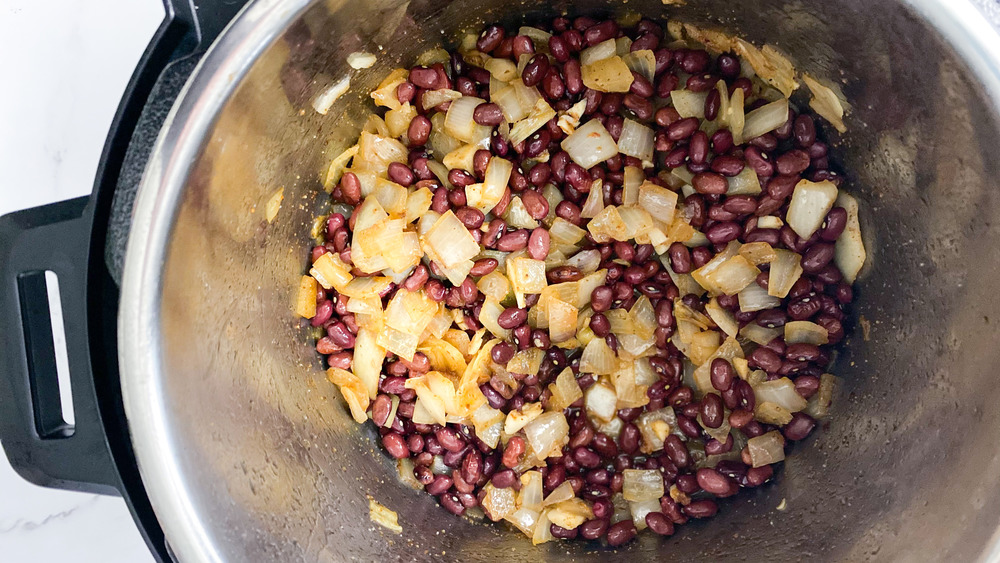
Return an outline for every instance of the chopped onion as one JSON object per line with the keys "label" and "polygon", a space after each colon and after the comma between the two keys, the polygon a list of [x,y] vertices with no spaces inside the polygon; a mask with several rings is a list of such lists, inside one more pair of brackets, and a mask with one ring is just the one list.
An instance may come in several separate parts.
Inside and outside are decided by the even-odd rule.
{"label": "chopped onion", "polygon": [[502,82],[509,82],[515,79],[519,76],[516,67],[515,63],[506,58],[491,58],[484,64],[484,69],[490,72],[491,76]]}
{"label": "chopped onion", "polygon": [[638,50],[622,55],[623,60],[631,70],[640,74],[652,83],[654,79],[656,61],[654,52],[652,50],[645,49]]}
{"label": "chopped onion", "polygon": [[835,262],[847,283],[854,283],[866,260],[867,255],[861,234],[858,212],[859,208],[856,199],[847,193],[841,193],[836,202],[839,207],[843,207],[847,212],[847,223],[845,229],[835,243]]}
{"label": "chopped onion", "polygon": [[[659,499],[649,499],[639,502],[628,502],[630,516],[637,530],[641,531],[647,528],[646,517],[649,513],[662,511]],[[662,477],[659,479],[662,481]]]}
{"label": "chopped onion", "polygon": [[507,121],[512,123],[523,119],[531,108],[523,106],[522,102],[513,86],[508,86],[498,91],[492,95],[491,101],[499,105]]}
{"label": "chopped onion", "polygon": [[309,275],[300,277],[300,285],[296,295],[294,309],[296,314],[304,318],[310,319],[314,317],[316,313],[316,300],[319,284],[315,278]]}
{"label": "chopped onion", "polygon": [[742,134],[742,139],[749,140],[773,131],[785,123],[788,119],[788,100],[784,98],[770,103],[750,112],[745,115],[745,122]]}
{"label": "chopped onion", "polygon": [[[638,202],[639,188],[644,181],[645,176],[641,168],[634,166],[626,166],[624,170],[623,193],[623,206],[635,206]],[[654,218],[661,221],[652,211],[650,211]],[[662,222],[669,224],[670,220]]]}
{"label": "chopped onion", "polygon": [[564,342],[574,337],[576,333],[576,329],[578,314],[578,310],[575,306],[557,299],[549,299],[546,304],[548,315],[548,329],[552,343],[556,344]]}
{"label": "chopped onion", "polygon": [[566,110],[558,113],[557,126],[567,135],[572,134],[579,125],[586,107],[586,100],[582,100]]}
{"label": "chopped onion", "polygon": [[549,40],[553,35],[539,28],[528,26],[521,26],[518,31],[518,35],[522,35],[531,38],[535,46],[536,51],[546,53],[548,52],[548,44]]}
{"label": "chopped onion", "polygon": [[495,337],[506,340],[510,338],[510,330],[501,328],[498,322],[499,315],[506,309],[493,296],[487,296],[484,301],[481,307],[478,319],[480,323],[492,333]]}
{"label": "chopped onion", "polygon": [[[585,409],[589,416],[602,421],[609,421],[617,415],[617,397],[614,390],[603,382],[599,382],[589,387],[584,393]],[[592,342],[603,339],[595,338]]]}
{"label": "chopped onion", "polygon": [[579,215],[584,218],[592,218],[598,215],[604,208],[603,192],[601,179],[596,179],[592,184],[586,200]]}
{"label": "chopped onion", "polygon": [[745,122],[744,93],[742,88],[736,88],[731,96],[729,104],[729,114],[726,118],[735,143],[742,144],[743,140],[743,132],[745,128]]}
{"label": "chopped onion", "polygon": [[430,90],[424,91],[423,96],[421,101],[424,108],[434,108],[442,104],[460,99],[462,95],[460,92],[448,89],[440,89],[436,90]]}
{"label": "chopped onion", "polygon": [[786,297],[791,288],[800,277],[803,272],[801,265],[801,258],[798,254],[788,250],[780,249],[774,249],[775,257],[770,263],[770,267],[767,293],[772,296],[782,298]]}
{"label": "chopped onion", "polygon": [[613,240],[624,241],[628,240],[628,226],[624,221],[617,208],[613,205],[609,205],[596,216],[587,224],[587,228],[597,243],[605,243]]}
{"label": "chopped onion", "polygon": [[576,244],[585,237],[587,231],[560,217],[553,221],[549,229],[550,236],[552,240],[568,244]]}
{"label": "chopped onion", "polygon": [[743,256],[736,255],[706,271],[707,265],[692,272],[693,278],[707,290],[715,294],[736,295],[749,285],[753,284],[760,270]]}
{"label": "chopped onion", "polygon": [[583,83],[587,87],[602,92],[618,92],[623,93],[628,92],[634,79],[630,70],[620,56],[614,56],[583,65],[581,70]]}
{"label": "chopped onion", "polygon": [[648,211],[652,218],[657,221],[668,224],[672,223],[674,218],[678,199],[678,194],[668,189],[648,181],[644,181],[638,188],[637,201],[638,205]]}
{"label": "chopped onion", "polygon": [[743,327],[739,333],[740,337],[760,345],[765,345],[782,334],[782,330],[778,328],[767,328],[759,326],[756,322],[751,322]]}
{"label": "chopped onion", "polygon": [[529,538],[533,536],[534,530],[541,514],[538,511],[525,508],[521,508],[510,514],[504,518],[511,523]]}
{"label": "chopped onion", "polygon": [[835,90],[822,84],[808,74],[803,74],[803,79],[812,94],[809,104],[814,111],[829,122],[841,133],[846,133],[846,128],[843,121],[844,114],[843,96],[838,94]]}
{"label": "chopped onion", "polygon": [[517,510],[515,500],[516,494],[513,488],[498,488],[492,485],[492,483],[488,483],[483,488],[484,494],[481,505],[488,518],[495,522],[506,518]]}
{"label": "chopped onion", "polygon": [[504,275],[495,269],[494,271],[482,277],[477,283],[478,288],[486,297],[491,297],[497,301],[503,301],[509,296],[511,289],[510,283]]}
{"label": "chopped onion", "polygon": [[762,50],[742,39],[733,39],[733,51],[748,63],[759,77],[779,90],[786,97],[790,96],[793,91],[798,87],[798,83],[794,80],[795,70],[790,61],[770,45],[765,45]]}
{"label": "chopped onion", "polygon": [[561,146],[569,155],[574,162],[586,169],[590,169],[595,165],[608,159],[619,153],[617,144],[599,120],[594,119],[587,122],[562,141]]}
{"label": "chopped onion", "polygon": [[766,242],[754,242],[745,244],[740,249],[740,255],[744,257],[752,263],[756,265],[767,264],[773,261],[777,256],[773,248]]}
{"label": "chopped onion", "polygon": [[718,300],[713,297],[705,306],[705,310],[708,315],[725,334],[732,337],[736,336],[739,330],[739,324],[732,313],[718,304]]}
{"label": "chopped onion", "polygon": [[366,132],[362,132],[358,144],[359,150],[353,161],[353,167],[360,170],[368,170],[384,176],[390,163],[395,162],[407,163],[408,151],[404,145],[395,139]]}
{"label": "chopped onion", "polygon": [[327,170],[324,180],[324,189],[328,192],[332,192],[339,182],[345,170],[359,150],[359,145],[353,145],[334,158]]}
{"label": "chopped onion", "polygon": [[781,298],[770,296],[767,291],[755,283],[751,283],[738,293],[738,298],[741,312],[745,312],[758,311],[777,307],[781,305]]}
{"label": "chopped onion", "polygon": [[416,348],[418,344],[418,334],[412,334],[400,331],[388,326],[383,326],[377,337],[376,342],[379,346],[407,361],[411,361],[416,352]]}
{"label": "chopped onion", "polygon": [[601,60],[607,59],[617,54],[617,46],[614,39],[609,39],[587,48],[580,52],[580,62],[581,66],[586,66]]}
{"label": "chopped onion", "polygon": [[386,107],[393,109],[399,108],[400,104],[396,92],[399,85],[407,80],[409,72],[406,69],[398,68],[390,72],[386,77],[370,95],[377,106]]}
{"label": "chopped onion", "polygon": [[547,286],[544,261],[523,257],[508,259],[506,264],[507,268],[507,275],[517,298],[519,307],[524,307],[523,295],[540,292]]}
{"label": "chopped onion", "polygon": [[617,360],[614,353],[603,338],[595,338],[585,347],[580,360],[579,368],[582,373],[591,373],[597,375],[608,375],[617,367]]}
{"label": "chopped onion", "polygon": [[551,391],[551,396],[548,403],[550,410],[561,411],[583,397],[583,393],[573,373],[572,369],[566,367],[557,377],[554,383],[550,384],[547,388]]}
{"label": "chopped onion", "polygon": [[442,160],[444,166],[448,169],[458,169],[470,172],[474,172],[474,155],[481,148],[476,145],[470,144],[466,144],[458,147],[445,155]]}
{"label": "chopped onion", "polygon": [[506,365],[506,369],[512,373],[518,374],[531,375],[537,374],[541,365],[544,355],[544,351],[539,348],[532,347],[527,349],[519,351],[510,359]]}
{"label": "chopped onion", "polygon": [[[594,518],[593,512],[590,506],[584,500],[577,498],[570,498],[557,503],[547,512],[548,519],[554,524],[563,528],[572,530],[578,527],[585,522]],[[563,484],[570,484],[566,480]]]}
{"label": "chopped onion", "polygon": [[417,220],[429,210],[433,197],[433,192],[428,188],[424,187],[416,190],[409,191],[407,198],[404,219],[407,224]]}
{"label": "chopped onion", "polygon": [[630,119],[625,119],[617,145],[619,153],[638,158],[644,162],[652,163],[653,155],[654,136],[653,130]]}
{"label": "chopped onion", "polygon": [[355,278],[347,285],[341,293],[346,296],[353,298],[357,297],[362,299],[376,296],[390,288],[391,282],[390,278],[379,276]]}
{"label": "chopped onion", "polygon": [[642,438],[641,451],[646,454],[650,454],[662,450],[664,441],[676,424],[677,419],[673,408],[668,406],[655,411],[647,411],[640,415],[636,422]]}
{"label": "chopped onion", "polygon": [[710,330],[695,333],[691,338],[688,355],[693,363],[700,366],[708,362],[711,357],[715,354],[720,346],[722,340],[720,332]]}
{"label": "chopped onion", "polygon": [[538,225],[538,221],[531,216],[524,204],[522,200],[519,196],[514,196],[511,200],[510,204],[503,218],[508,226],[516,228],[535,229]]}
{"label": "chopped onion", "polygon": [[[595,272],[600,265],[601,261],[600,256],[600,252],[595,249],[581,251],[566,259],[564,265],[578,268],[582,273],[589,274]],[[586,298],[589,303],[589,293]]]}
{"label": "chopped onion", "polygon": [[704,113],[705,101],[709,92],[694,92],[687,90],[675,90],[670,93],[671,100],[675,109],[682,118],[695,117],[700,119],[704,119]]}
{"label": "chopped onion", "polygon": [[809,239],[822,224],[838,197],[838,190],[835,184],[829,181],[815,183],[808,180],[802,179],[795,186],[786,216],[786,221],[799,237]]}
{"label": "chopped onion", "polygon": [[505,421],[503,430],[505,434],[509,436],[515,434],[525,426],[543,414],[542,403],[531,403],[524,405],[520,410],[512,410],[508,413]]}
{"label": "chopped onion", "polygon": [[332,367],[327,370],[328,380],[338,386],[351,411],[353,419],[360,424],[368,420],[367,411],[371,395],[359,377],[352,373],[339,368]]}
{"label": "chopped onion", "polygon": [[416,335],[421,334],[438,311],[438,304],[432,300],[423,291],[411,292],[400,287],[390,300],[385,310],[385,323],[389,326],[398,330]]}
{"label": "chopped onion", "polygon": [[480,248],[462,222],[450,210],[441,216],[431,229],[425,234],[423,238],[427,245],[431,247],[437,255],[442,265],[448,269],[476,256],[479,252]]}
{"label": "chopped onion", "polygon": [[444,125],[446,133],[464,142],[468,143],[472,142],[473,134],[477,124],[475,122],[473,118],[473,113],[476,107],[486,102],[483,99],[470,96],[464,96],[453,101],[452,102],[447,112]]}
{"label": "chopped onion", "polygon": [[757,195],[763,191],[756,173],[751,166],[745,166],[741,172],[735,176],[726,178],[728,184],[727,195]]}
{"label": "chopped onion", "polygon": [[788,424],[792,419],[792,413],[783,407],[772,402],[758,402],[754,413],[755,419],[766,424],[783,425]]}
{"label": "chopped onion", "polygon": [[616,53],[620,56],[624,56],[628,54],[631,50],[632,41],[628,36],[624,36],[616,38]]}
{"label": "chopped onion", "polygon": [[556,116],[556,112],[543,98],[539,98],[526,117],[518,121],[511,127],[508,138],[509,142],[516,144],[525,140],[548,123],[553,118]]}
{"label": "chopped onion", "polygon": [[650,500],[657,500],[664,495],[664,483],[663,476],[659,470],[624,469],[623,474],[624,478],[622,488],[622,493],[626,501],[635,502]]}
{"label": "chopped onion", "polygon": [[828,343],[828,331],[823,327],[815,323],[808,321],[790,321],[785,324],[784,329],[784,339],[786,344],[801,343],[805,343],[817,345],[823,345]]}
{"label": "chopped onion", "polygon": [[[623,206],[616,209],[624,225],[625,229],[621,234],[615,234],[614,237],[618,240],[636,239],[636,243],[645,244],[649,242],[649,233],[655,226],[651,215],[645,209],[637,207],[627,207]],[[617,238],[620,236],[624,238]]]}
{"label": "chopped onion", "polygon": [[[317,281],[326,289],[336,289],[341,292],[353,278],[350,272],[351,268],[340,259],[339,255],[328,252],[313,263],[310,274]],[[312,298],[315,303],[315,291],[313,291]]]}
{"label": "chopped onion", "polygon": [[803,410],[807,405],[807,401],[796,391],[794,383],[788,377],[784,377],[770,381],[766,381],[754,386],[754,391],[758,401],[771,402],[778,405],[791,412],[797,412]]}
{"label": "chopped onion", "polygon": [[390,110],[385,113],[385,122],[390,136],[399,138],[406,134],[411,121],[417,114],[416,109],[407,102],[402,104],[400,108]]}
{"label": "chopped onion", "polygon": [[756,468],[785,460],[784,447],[785,441],[781,433],[777,429],[756,437],[751,438],[747,441],[747,445],[752,464],[752,467]]}
{"label": "chopped onion", "polygon": [[825,373],[820,376],[820,384],[818,392],[811,398],[805,412],[811,416],[818,419],[825,418],[828,414],[839,379],[831,374]]}
{"label": "chopped onion", "polygon": [[522,429],[526,438],[538,460],[543,460],[553,454],[558,455],[562,447],[569,441],[569,426],[562,412],[545,412]]}

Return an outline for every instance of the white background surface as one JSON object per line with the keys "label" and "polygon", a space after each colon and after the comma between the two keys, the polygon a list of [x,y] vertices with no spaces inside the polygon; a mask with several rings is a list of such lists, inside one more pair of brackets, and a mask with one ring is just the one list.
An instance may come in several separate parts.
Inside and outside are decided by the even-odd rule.
{"label": "white background surface", "polygon": [[[0,0],[0,76],[4,77],[0,93],[0,214],[89,194],[105,137],[125,86],[139,58],[163,16],[161,0]],[[83,563],[141,563],[153,561],[122,499],[45,489],[28,484],[13,471],[5,456],[0,456],[0,560],[5,563],[73,561]]]}

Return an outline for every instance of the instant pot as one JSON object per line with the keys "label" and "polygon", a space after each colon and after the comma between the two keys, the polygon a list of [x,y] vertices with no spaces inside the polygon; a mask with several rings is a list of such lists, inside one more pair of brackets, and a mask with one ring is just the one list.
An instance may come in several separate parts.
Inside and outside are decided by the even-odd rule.
{"label": "instant pot", "polygon": [[[92,196],[10,214],[0,220],[0,332],[0,439],[15,470],[39,485],[123,495],[156,557],[186,561],[325,561],[748,560],[1000,561],[1000,325],[1000,6],[993,0],[660,1],[420,0],[215,0],[168,0],[167,15],[133,76],[108,138]],[[773,483],[728,499],[714,519],[689,523],[670,539],[646,535],[617,550],[577,541],[532,546],[518,532],[451,517],[432,498],[401,484],[372,427],[355,425],[328,382],[308,331],[291,312],[291,300],[307,261],[312,220],[324,207],[320,170],[355,139],[370,108],[368,93],[391,68],[412,63],[418,53],[493,21],[515,26],[564,14],[623,15],[631,11],[655,19],[675,18],[780,46],[802,71],[838,81],[852,106],[846,135],[829,138],[850,189],[861,199],[871,267],[859,284],[851,323],[867,327],[853,331],[834,365],[843,382],[825,427],[791,451]],[[45,271],[58,275],[76,422],[67,426],[60,410]],[[400,535],[368,521],[369,497],[399,513]],[[310,100],[348,75],[352,88],[322,115]],[[345,58],[357,50],[377,54],[375,66],[355,71]],[[285,198],[273,222],[264,214],[268,200],[282,187]]]}

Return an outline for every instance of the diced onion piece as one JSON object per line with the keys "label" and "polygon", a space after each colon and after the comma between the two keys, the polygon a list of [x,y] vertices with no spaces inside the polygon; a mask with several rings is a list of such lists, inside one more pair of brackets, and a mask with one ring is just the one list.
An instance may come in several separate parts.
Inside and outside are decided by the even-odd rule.
{"label": "diced onion piece", "polygon": [[400,107],[400,103],[397,97],[396,91],[399,85],[407,80],[409,72],[406,69],[398,68],[388,74],[374,91],[371,92],[371,96],[377,106],[386,107],[393,109]]}
{"label": "diced onion piece", "polygon": [[400,287],[395,293],[388,303],[385,309],[385,323],[389,326],[401,331],[420,335],[438,311],[438,304],[429,298],[424,291],[411,292]]}
{"label": "diced onion piece", "polygon": [[718,349],[722,340],[720,332],[709,330],[699,332],[693,335],[690,344],[690,349],[688,355],[693,363],[699,366],[707,362]]}
{"label": "diced onion piece", "polygon": [[388,128],[383,119],[377,115],[371,113],[363,126],[362,131],[385,137],[390,137]]}
{"label": "diced onion piece", "polygon": [[762,402],[758,401],[754,414],[756,420],[767,424],[784,425],[789,423],[792,419],[792,413],[783,407],[775,403],[766,401]]}
{"label": "diced onion piece", "polygon": [[614,353],[603,338],[594,338],[585,348],[581,356],[579,369],[583,373],[591,373],[597,375],[606,375],[611,373],[617,367],[617,360]]}
{"label": "diced onion piece", "polygon": [[820,376],[820,384],[819,389],[816,394],[810,400],[805,412],[811,416],[818,419],[826,417],[832,404],[833,396],[839,379],[831,374],[825,373]]}
{"label": "diced onion piece", "polygon": [[407,163],[408,151],[404,145],[395,139],[362,131],[358,145],[359,149],[353,160],[353,167],[360,170],[368,170],[384,177],[389,164],[393,162]]}
{"label": "diced onion piece", "polygon": [[640,502],[628,502],[629,513],[637,530],[641,531],[647,528],[646,520],[645,519],[648,514],[654,512],[660,512],[661,510],[659,499],[648,499]]}
{"label": "diced onion piece", "polygon": [[616,43],[614,39],[609,39],[585,49],[580,54],[580,62],[581,66],[586,66],[601,60],[607,59],[616,55],[617,49]]}
{"label": "diced onion piece", "polygon": [[778,328],[767,328],[759,326],[756,322],[751,322],[742,328],[739,332],[740,337],[760,345],[764,345],[770,342],[775,338],[782,335],[782,330]]}
{"label": "diced onion piece", "polygon": [[[645,176],[641,168],[634,166],[626,166],[624,170],[623,193],[623,205],[628,206],[632,206],[638,204],[639,190],[645,179]],[[647,209],[652,214],[654,218],[668,224],[671,222],[659,218],[654,212]]]}
{"label": "diced onion piece", "polygon": [[815,183],[802,178],[796,185],[791,198],[786,216],[786,222],[801,238],[808,239],[819,229],[838,197],[838,190],[835,184],[827,180]]}
{"label": "diced onion piece", "polygon": [[742,39],[733,39],[733,50],[750,65],[758,76],[782,92],[786,98],[798,87],[798,83],[794,80],[795,70],[790,61],[770,45],[765,45],[762,50]]}
{"label": "diced onion piece", "polygon": [[746,114],[744,126],[742,134],[742,139],[749,140],[773,131],[785,123],[788,119],[788,100],[783,98],[782,99],[769,103]]}
{"label": "diced onion piece", "polygon": [[774,430],[748,440],[747,445],[752,464],[752,467],[756,468],[785,460],[784,448],[785,441],[780,431]]}
{"label": "diced onion piece", "polygon": [[736,336],[739,330],[739,325],[732,313],[718,304],[718,300],[713,297],[705,306],[705,310],[708,315],[725,334],[732,337]]}
{"label": "diced onion piece", "polygon": [[676,415],[672,407],[668,406],[658,410],[644,413],[635,421],[641,435],[641,451],[646,454],[650,454],[662,450],[664,441],[676,425]]}
{"label": "diced onion piece", "polygon": [[640,74],[652,83],[654,81],[655,67],[656,66],[655,55],[653,50],[643,49],[630,52],[622,56],[623,60],[631,70]]}
{"label": "diced onion piece", "polygon": [[383,362],[386,356],[386,350],[376,343],[376,333],[362,326],[357,333],[352,364],[352,369],[364,384],[369,393],[373,398],[377,393],[377,388]]}
{"label": "diced onion piece", "polygon": [[564,139],[561,144],[562,149],[566,151],[574,162],[586,169],[590,169],[595,165],[608,159],[618,154],[618,145],[599,120],[594,119],[585,123]]}
{"label": "diced onion piece", "polygon": [[354,278],[344,289],[341,293],[348,297],[355,298],[355,297],[364,299],[378,295],[389,288],[392,282],[389,278],[380,276]]}
{"label": "diced onion piece", "polygon": [[610,387],[603,383],[599,382],[589,387],[584,393],[585,409],[588,415],[602,421],[608,421],[615,417],[617,412],[617,397],[614,390]]}
{"label": "diced onion piece", "polygon": [[394,137],[401,137],[407,133],[411,121],[417,114],[416,109],[407,102],[399,108],[387,111],[385,115],[385,123],[390,135]]}
{"label": "diced onion piece", "polygon": [[462,96],[461,92],[449,89],[440,89],[436,90],[428,90],[423,92],[422,103],[424,108],[434,108],[447,102],[452,102],[461,98]]}
{"label": "diced onion piece", "polygon": [[790,321],[785,324],[784,329],[784,339],[786,344],[801,343],[805,343],[817,345],[823,345],[828,343],[828,331],[823,327],[815,323],[808,321]]}
{"label": "diced onion piece", "polygon": [[540,515],[538,511],[525,508],[521,508],[504,518],[517,528],[523,533],[530,538],[532,537]]}
{"label": "diced onion piece", "polygon": [[572,134],[579,125],[586,107],[586,100],[581,100],[568,109],[559,113],[557,124],[560,129],[567,135]]}
{"label": "diced onion piece", "polygon": [[503,217],[507,225],[514,228],[518,228],[533,229],[538,227],[538,221],[531,216],[520,197],[514,195],[511,200],[507,210]]}
{"label": "diced onion piece", "polygon": [[475,207],[481,211],[487,212],[497,205],[504,196],[513,168],[512,163],[508,160],[494,156],[489,160],[479,196],[476,202],[469,201],[468,205]]}
{"label": "diced onion piece", "polygon": [[477,284],[478,289],[486,296],[491,297],[497,301],[503,301],[510,294],[511,288],[510,284],[505,276],[495,269],[494,271],[481,278]]}
{"label": "diced onion piece", "polygon": [[377,59],[375,55],[367,52],[353,52],[347,55],[347,64],[356,70],[369,68],[374,65]]}
{"label": "diced onion piece", "polygon": [[693,117],[701,119],[705,117],[704,113],[705,101],[709,92],[694,92],[687,90],[675,90],[670,93],[670,97],[673,104],[674,108],[682,118]]}
{"label": "diced onion piece", "polygon": [[602,180],[598,179],[593,182],[587,198],[580,212],[580,216],[584,218],[592,218],[599,214],[604,209],[604,205],[602,184]]}
{"label": "diced onion piece", "polygon": [[439,257],[441,265],[447,268],[453,267],[476,256],[479,252],[480,248],[462,222],[450,210],[441,216],[431,229],[425,234],[423,238]]}
{"label": "diced onion piece", "polygon": [[492,296],[487,296],[482,305],[478,319],[480,323],[498,338],[505,339],[509,339],[510,335],[510,330],[501,328],[498,322],[499,315],[506,309]]}
{"label": "diced onion piece", "polygon": [[474,171],[474,155],[479,150],[478,146],[471,144],[466,144],[458,147],[445,155],[442,160],[444,166],[448,169],[458,169],[470,172]]}
{"label": "diced onion piece", "polygon": [[749,166],[745,166],[741,172],[735,176],[726,178],[728,184],[727,195],[756,195],[762,192],[762,189],[755,171]]}
{"label": "diced onion piece", "polygon": [[491,76],[502,82],[510,82],[518,77],[516,66],[513,62],[506,58],[491,58],[484,64],[484,69],[490,72]]}
{"label": "diced onion piece", "polygon": [[529,423],[543,414],[542,403],[531,403],[525,405],[519,410],[511,410],[507,416],[504,425],[504,433],[508,435],[513,435],[523,428]]}
{"label": "diced onion piece", "polygon": [[769,215],[769,216],[758,217],[757,228],[762,229],[779,229],[785,224],[780,217]]}
{"label": "diced onion piece", "polygon": [[659,470],[624,469],[623,474],[624,478],[622,488],[622,493],[626,501],[636,502],[655,499],[657,500],[664,495],[664,485],[663,476]]}
{"label": "diced onion piece", "polygon": [[736,143],[742,144],[743,140],[743,133],[745,126],[745,122],[744,93],[742,88],[736,88],[730,98],[728,106],[728,113],[726,117],[726,121]]}
{"label": "diced onion piece", "polygon": [[843,275],[846,283],[854,283],[866,260],[867,255],[861,233],[858,212],[859,208],[856,199],[850,195],[842,192],[836,201],[836,205],[844,208],[847,212],[847,223],[844,231],[838,238],[835,244],[835,263]]}
{"label": "diced onion piece", "polygon": [[[577,498],[570,498],[554,504],[551,509],[547,511],[547,516],[551,523],[566,529],[575,529],[585,522],[594,518],[593,512],[589,505],[581,499]],[[570,483],[567,480],[564,484]]]}
{"label": "diced onion piece", "polygon": [[404,217],[405,222],[409,224],[418,219],[428,211],[432,202],[433,194],[429,188],[424,187],[417,190],[409,191],[406,202],[406,209]]}
{"label": "diced onion piece", "polygon": [[342,395],[350,408],[354,420],[360,424],[368,420],[367,411],[370,399],[370,395],[363,382],[354,374],[350,372],[339,368],[332,367],[327,370],[327,377],[330,382],[338,385]]}
{"label": "diced onion piece", "polygon": [[773,261],[777,256],[773,248],[766,242],[755,242],[744,244],[740,249],[740,255],[744,257],[755,265],[767,264]]}
{"label": "diced onion piece", "polygon": [[774,249],[775,258],[771,261],[769,274],[767,294],[775,297],[784,298],[799,278],[803,272],[801,265],[801,258],[798,254],[788,250],[780,249]]}
{"label": "diced onion piece", "polygon": [[495,522],[506,518],[515,512],[517,509],[515,501],[516,494],[513,488],[498,488],[492,485],[492,483],[488,483],[483,487],[484,493],[481,505],[488,518]]}
{"label": "diced onion piece", "polygon": [[542,507],[551,506],[565,501],[574,498],[575,494],[572,485],[569,481],[563,481],[563,483],[558,486],[550,493],[546,496],[542,503]]}
{"label": "diced onion piece", "polygon": [[585,237],[586,231],[558,216],[552,223],[549,229],[549,233],[552,240],[563,243],[572,245],[577,243]]}
{"label": "diced onion piece", "polygon": [[777,307],[781,305],[781,298],[770,296],[767,291],[755,283],[751,283],[738,293],[738,298],[741,312],[745,312],[758,311]]}
{"label": "diced onion piece", "polygon": [[309,275],[300,277],[300,285],[296,294],[294,307],[295,313],[301,317],[309,319],[313,318],[316,313],[316,301],[319,284],[315,278]]}
{"label": "diced onion piece", "polygon": [[563,413],[550,411],[543,414],[529,423],[523,430],[526,438],[537,459],[543,460],[553,454],[558,454],[561,449],[569,441],[569,426]]}
{"label": "diced onion piece", "polygon": [[371,521],[397,533],[402,533],[402,528],[398,522],[398,514],[370,498],[369,501],[369,517]]}
{"label": "diced onion piece", "polygon": [[618,151],[622,154],[635,157],[644,162],[652,163],[653,156],[654,140],[653,130],[630,119],[625,119],[618,142]]}
{"label": "diced onion piece", "polygon": [[512,373],[528,375],[533,375],[537,374],[542,362],[545,353],[539,348],[532,347],[527,349],[519,351],[510,359],[506,365],[506,369]]}
{"label": "diced onion piece", "polygon": [[639,186],[637,200],[638,205],[647,211],[653,219],[662,223],[669,224],[673,221],[676,209],[678,198],[678,194],[675,192],[648,181],[645,181]]}
{"label": "diced onion piece", "polygon": [[808,74],[803,73],[803,79],[811,92],[812,96],[809,102],[810,107],[819,115],[824,118],[830,123],[841,133],[846,133],[846,128],[843,119],[845,112],[842,99],[842,95],[838,95],[833,89],[822,84]]}
{"label": "diced onion piece", "polygon": [[523,35],[531,38],[538,52],[548,52],[548,44],[549,40],[553,35],[537,27],[527,26],[521,26],[518,31],[517,35]]}
{"label": "diced onion piece", "polygon": [[544,98],[538,98],[534,105],[526,116],[512,125],[510,131],[508,138],[510,143],[515,144],[525,140],[556,116],[555,110],[546,102]]}
{"label": "diced onion piece", "polygon": [[754,282],[760,270],[743,256],[736,255],[723,262],[716,267],[706,272],[702,272],[703,266],[691,274],[695,280],[709,291],[715,294],[735,295]]}
{"label": "diced onion piece", "polygon": [[754,386],[754,391],[758,401],[771,402],[776,404],[791,412],[798,412],[804,409],[807,405],[807,401],[796,391],[794,383],[788,377],[784,377],[770,381],[766,381]]}
{"label": "diced onion piece", "polygon": [[551,523],[548,517],[548,511],[542,511],[536,524],[533,533],[531,537],[532,545],[538,545],[555,539],[551,532]]}
{"label": "diced onion piece", "polygon": [[612,56],[582,66],[581,72],[584,85],[600,92],[628,92],[634,79],[630,69],[620,56]]}
{"label": "diced onion piece", "polygon": [[[589,274],[577,282],[578,297],[576,303],[581,308],[590,304],[592,291],[605,283],[607,275],[607,270],[603,269]],[[584,251],[579,254],[582,254],[590,251]]]}
{"label": "diced onion piece", "polygon": [[[578,252],[569,258],[565,260],[564,265],[578,268],[582,273],[589,274],[597,270],[601,261],[599,251],[593,249]],[[586,294],[586,301],[589,302],[590,295]]]}
{"label": "diced onion piece", "polygon": [[544,261],[536,260],[525,257],[507,259],[507,275],[517,298],[519,307],[524,307],[523,296],[526,294],[541,293],[547,285]]}
{"label": "diced onion piece", "polygon": [[344,151],[331,162],[327,170],[324,180],[324,189],[328,192],[332,192],[339,182],[345,170],[349,165],[351,161],[358,152],[359,148],[357,144]]}
{"label": "diced onion piece", "polygon": [[[433,113],[431,118],[432,124],[432,128],[429,140],[429,144],[431,148],[431,152],[439,158],[452,152],[463,146],[462,142],[450,136],[444,132],[444,126],[445,114],[441,112]],[[435,160],[429,160],[428,166],[446,188],[452,186],[447,180],[448,169]],[[440,170],[434,168],[443,168],[443,176]]]}
{"label": "diced onion piece", "polygon": [[557,377],[554,383],[550,384],[547,388],[551,391],[551,396],[548,403],[550,410],[561,411],[583,397],[583,393],[573,373],[572,369],[566,367]]}
{"label": "diced onion piece", "polygon": [[552,343],[557,344],[567,341],[575,336],[578,314],[578,310],[575,306],[557,299],[549,299],[546,306],[548,315],[548,329]]}
{"label": "diced onion piece", "polygon": [[628,240],[629,227],[624,221],[618,209],[614,205],[610,205],[605,208],[587,224],[587,228],[597,243],[605,243],[613,240],[624,241]]}
{"label": "diced onion piece", "polygon": [[418,336],[400,331],[388,326],[383,326],[376,340],[377,344],[386,350],[408,361],[412,360],[418,344]]}
{"label": "diced onion piece", "polygon": [[468,143],[472,142],[472,138],[476,125],[477,125],[473,119],[473,113],[476,107],[486,102],[483,99],[470,96],[464,96],[453,100],[447,112],[444,125],[446,133],[464,142]]}

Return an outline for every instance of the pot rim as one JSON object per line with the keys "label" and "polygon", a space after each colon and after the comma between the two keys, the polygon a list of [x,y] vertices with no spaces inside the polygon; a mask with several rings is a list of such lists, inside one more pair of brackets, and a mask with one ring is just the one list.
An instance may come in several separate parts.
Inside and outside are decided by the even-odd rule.
{"label": "pot rim", "polygon": [[[173,553],[182,561],[222,561],[225,557],[215,546],[210,526],[197,511],[192,501],[167,416],[169,409],[160,390],[165,376],[160,366],[161,349],[159,320],[163,270],[167,257],[167,251],[187,179],[203,145],[225,103],[264,50],[314,2],[310,0],[253,0],[237,15],[202,58],[172,108],[157,139],[140,183],[126,252],[118,326],[119,358],[123,401],[137,461],[144,486]],[[1000,93],[1000,38],[988,19],[968,0],[903,0],[915,13],[937,30],[972,70],[984,91]],[[1000,529],[983,548],[980,560],[1000,562]],[[990,98],[1000,115],[1000,94]]]}

